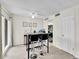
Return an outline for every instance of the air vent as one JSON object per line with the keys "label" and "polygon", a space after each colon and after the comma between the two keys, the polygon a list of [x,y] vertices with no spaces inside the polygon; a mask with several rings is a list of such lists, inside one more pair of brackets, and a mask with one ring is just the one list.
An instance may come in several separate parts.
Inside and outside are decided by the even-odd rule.
{"label": "air vent", "polygon": [[59,16],[60,14],[61,13],[57,13],[56,15],[55,13],[55,16]]}

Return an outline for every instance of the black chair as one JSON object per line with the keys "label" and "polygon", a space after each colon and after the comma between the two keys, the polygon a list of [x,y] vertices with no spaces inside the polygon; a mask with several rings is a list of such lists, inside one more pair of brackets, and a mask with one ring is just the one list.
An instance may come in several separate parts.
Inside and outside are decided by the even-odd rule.
{"label": "black chair", "polygon": [[39,36],[41,44],[41,48],[40,55],[44,55],[43,48],[44,46],[48,47],[47,46],[45,43],[44,45],[44,41],[48,40],[48,34],[40,34]]}
{"label": "black chair", "polygon": [[[31,44],[35,44],[35,43],[38,43],[41,42],[41,45],[39,46],[38,47],[36,46],[37,48],[42,47],[40,50],[41,50],[40,52],[40,55],[43,55],[44,53],[43,53],[43,50],[41,50],[41,49],[43,49],[43,46],[44,46],[43,41],[47,40],[48,39],[48,34],[31,34],[28,36],[28,42],[29,44],[28,44],[28,59],[29,59],[29,57],[32,59],[33,58],[33,59],[36,59],[37,58],[37,53],[36,54],[34,49],[36,49],[35,46]],[[34,52],[30,55],[30,50],[31,52]],[[30,46],[32,45],[32,48]],[[30,42],[30,43],[29,42]]]}
{"label": "black chair", "polygon": [[53,33],[49,33],[49,42],[52,43],[53,43],[53,39],[52,41],[53,37]]}
{"label": "black chair", "polygon": [[[28,35],[27,45],[31,46],[31,44],[37,43],[38,39],[38,35]],[[29,50],[27,49],[31,50],[34,49],[30,47],[25,50]]]}
{"label": "black chair", "polygon": [[53,38],[51,37],[53,37],[53,33],[49,33],[49,37]]}
{"label": "black chair", "polygon": [[42,40],[47,40],[48,38],[48,34],[43,34],[42,36]]}
{"label": "black chair", "polygon": [[31,42],[36,41],[38,41],[38,35],[30,35],[31,37],[30,38]]}
{"label": "black chair", "polygon": [[31,42],[30,47],[28,47],[32,50],[29,51],[33,52],[30,56],[31,59],[33,58],[37,58],[37,54],[36,54],[34,49],[35,49],[36,46],[33,44],[38,43],[38,35],[36,34],[31,34],[33,35],[29,35],[29,42]]}

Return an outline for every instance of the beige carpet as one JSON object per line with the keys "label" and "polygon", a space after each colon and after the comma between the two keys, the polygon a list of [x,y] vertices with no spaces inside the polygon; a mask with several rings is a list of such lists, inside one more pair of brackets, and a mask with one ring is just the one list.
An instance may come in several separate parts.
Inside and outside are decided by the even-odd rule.
{"label": "beige carpet", "polygon": [[[75,57],[70,54],[59,49],[53,46],[51,46],[50,49],[50,53],[49,54],[45,54],[45,56],[42,56],[38,55],[40,56],[36,59],[77,59]],[[8,51],[8,52],[6,56],[5,55],[4,59],[27,59],[27,53],[25,49],[27,47],[23,46],[17,46],[12,48]]]}

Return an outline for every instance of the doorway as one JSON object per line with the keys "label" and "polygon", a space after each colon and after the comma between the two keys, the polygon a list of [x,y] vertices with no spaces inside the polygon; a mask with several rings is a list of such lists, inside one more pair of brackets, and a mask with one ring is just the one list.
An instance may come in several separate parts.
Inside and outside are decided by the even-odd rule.
{"label": "doorway", "polygon": [[8,42],[8,21],[9,20],[5,19],[5,46],[7,46]]}
{"label": "doorway", "polygon": [[49,39],[50,43],[53,43],[53,25],[48,25],[48,27]]}

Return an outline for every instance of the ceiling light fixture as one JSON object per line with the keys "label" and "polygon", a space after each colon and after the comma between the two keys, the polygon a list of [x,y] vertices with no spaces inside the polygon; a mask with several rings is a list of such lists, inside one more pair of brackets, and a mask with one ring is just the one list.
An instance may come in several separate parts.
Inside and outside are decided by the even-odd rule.
{"label": "ceiling light fixture", "polygon": [[32,16],[33,20],[35,17],[33,14]]}

